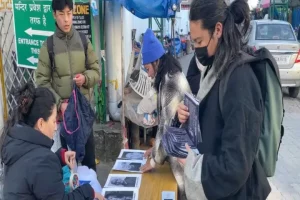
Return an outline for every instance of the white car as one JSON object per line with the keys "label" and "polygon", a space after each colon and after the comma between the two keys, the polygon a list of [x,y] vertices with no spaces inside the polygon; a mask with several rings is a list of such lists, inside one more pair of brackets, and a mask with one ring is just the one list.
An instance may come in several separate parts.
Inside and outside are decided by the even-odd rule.
{"label": "white car", "polygon": [[275,20],[252,20],[250,26],[249,33],[246,38],[248,45],[252,47],[256,50],[265,47],[270,51],[277,62],[279,68],[282,87],[287,87],[289,92],[289,96],[295,98],[297,97],[300,89],[300,64],[299,43],[293,30],[292,26],[288,22]]}

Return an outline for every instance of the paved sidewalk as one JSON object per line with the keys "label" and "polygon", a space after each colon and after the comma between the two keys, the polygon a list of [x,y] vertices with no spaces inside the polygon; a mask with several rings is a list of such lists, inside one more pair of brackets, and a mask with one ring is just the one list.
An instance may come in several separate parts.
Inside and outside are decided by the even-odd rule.
{"label": "paved sidewalk", "polygon": [[300,100],[286,97],[284,100],[286,112],[284,120],[285,134],[283,138],[283,142],[280,148],[279,153],[279,159],[277,165],[275,176],[269,179],[272,187],[272,192],[267,200],[300,200]]}
{"label": "paved sidewalk", "polygon": [[187,71],[191,60],[194,54],[195,53],[190,53],[192,54],[189,54],[178,59],[180,63],[184,74],[187,74]]}

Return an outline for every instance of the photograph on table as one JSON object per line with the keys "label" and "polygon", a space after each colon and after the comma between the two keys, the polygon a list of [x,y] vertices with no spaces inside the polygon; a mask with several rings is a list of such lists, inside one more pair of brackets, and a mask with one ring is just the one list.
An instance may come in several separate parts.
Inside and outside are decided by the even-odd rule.
{"label": "photograph on table", "polygon": [[139,174],[109,174],[109,175],[106,182],[105,187],[125,187],[130,188],[128,187],[135,188],[139,188],[141,183],[142,176]]}
{"label": "photograph on table", "polygon": [[163,191],[162,194],[162,200],[175,200],[175,192],[171,191]]}
{"label": "photograph on table", "polygon": [[140,171],[141,165],[142,167],[145,163],[145,161],[133,160],[116,160],[116,162],[114,166],[113,165],[113,170],[121,171],[132,172],[142,172]]}
{"label": "photograph on table", "polygon": [[104,188],[102,192],[102,196],[103,195],[105,199],[110,200],[138,200],[138,189],[134,188]]}
{"label": "photograph on table", "polygon": [[146,151],[140,150],[126,149],[122,149],[120,153],[118,158],[120,159],[129,160],[145,160],[144,156],[145,152]]}

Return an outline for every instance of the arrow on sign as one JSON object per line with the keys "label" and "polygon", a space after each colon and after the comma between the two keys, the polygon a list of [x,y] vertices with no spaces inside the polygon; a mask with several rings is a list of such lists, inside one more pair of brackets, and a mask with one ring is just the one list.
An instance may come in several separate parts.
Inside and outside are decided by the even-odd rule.
{"label": "arrow on sign", "polygon": [[38,63],[38,59],[33,56],[30,57],[26,59],[28,60],[28,61],[34,65],[34,64]]}
{"label": "arrow on sign", "polygon": [[26,33],[31,36],[34,35],[44,36],[48,36],[48,37],[54,34],[54,32],[50,31],[35,30],[31,29],[33,28],[28,28],[30,29],[25,30],[25,34]]}

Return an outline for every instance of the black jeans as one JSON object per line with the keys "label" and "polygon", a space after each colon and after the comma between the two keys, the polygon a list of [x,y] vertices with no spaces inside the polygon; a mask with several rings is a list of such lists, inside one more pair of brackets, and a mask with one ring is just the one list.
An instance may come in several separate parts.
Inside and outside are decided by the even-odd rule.
{"label": "black jeans", "polygon": [[[85,155],[83,161],[80,163],[83,165],[88,166],[86,167],[93,169],[96,173],[96,169],[95,152],[95,147],[93,131],[92,132],[89,137],[85,146]],[[61,142],[62,148],[63,148],[67,149],[67,145],[65,140],[63,136],[61,134],[60,136]]]}

